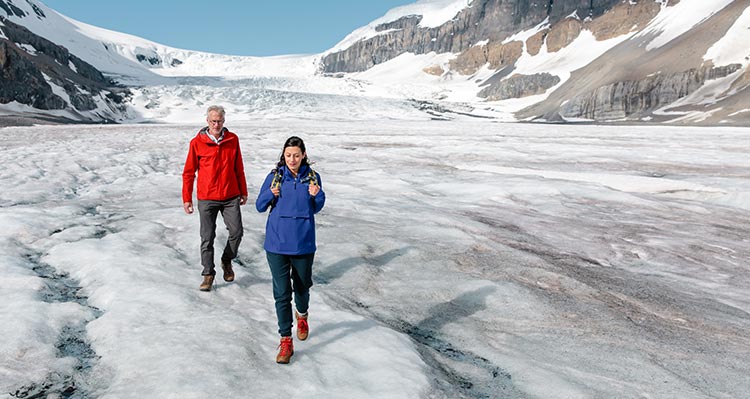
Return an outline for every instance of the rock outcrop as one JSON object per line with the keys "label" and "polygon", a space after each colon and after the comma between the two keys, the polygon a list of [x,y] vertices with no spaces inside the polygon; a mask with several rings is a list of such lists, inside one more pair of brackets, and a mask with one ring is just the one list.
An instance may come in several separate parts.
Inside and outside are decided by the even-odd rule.
{"label": "rock outcrop", "polygon": [[[374,27],[381,34],[355,42],[346,49],[328,54],[322,59],[322,71],[332,73],[363,71],[406,52],[424,54],[429,52],[454,54],[450,61],[424,68],[425,73],[447,77],[459,75],[474,81],[479,87],[477,96],[492,102],[538,95],[540,101],[515,113],[520,120],[563,121],[567,119],[606,121],[611,120],[669,120],[684,115],[703,113],[713,123],[734,123],[739,115],[750,114],[740,100],[750,95],[748,63],[716,66],[703,58],[711,46],[720,39],[748,7],[746,1],[736,0],[707,14],[705,19],[667,43],[651,47],[648,42],[659,35],[658,27],[640,35],[659,13],[679,4],[680,0],[551,0],[533,2],[518,0],[475,0],[442,25],[430,28],[420,26],[422,16],[412,15]],[[714,93],[709,100],[702,93],[693,105],[690,95],[709,84],[716,87],[730,87],[723,93]],[[593,53],[587,53],[586,43],[614,40],[612,44],[592,45]],[[562,52],[574,43],[577,50]],[[702,106],[710,102],[714,111]],[[486,70],[495,71],[488,79]],[[742,68],[745,75],[734,74]]]}
{"label": "rock outcrop", "polygon": [[636,81],[622,81],[600,87],[592,92],[580,94],[570,99],[560,107],[559,114],[565,118],[581,118],[595,120],[606,120],[638,117],[647,115],[651,112],[687,96],[703,86],[707,81],[725,77],[738,70],[742,67],[739,63],[716,68],[709,65],[698,68],[690,69],[680,73],[664,74],[659,73]]}
{"label": "rock outcrop", "polygon": [[546,73],[541,73],[532,75],[513,75],[506,79],[500,81],[483,89],[478,95],[489,100],[503,100],[513,98],[520,98],[544,93],[548,89],[558,84],[561,79],[557,76]]}
{"label": "rock outcrop", "polygon": [[[597,58],[573,72],[566,81],[547,94],[545,99],[517,112],[516,117],[525,120],[561,121],[571,118],[601,121],[639,121],[718,124],[741,124],[748,114],[743,111],[748,108],[743,99],[750,98],[750,88],[743,78],[750,68],[745,64],[723,64],[718,67],[704,58],[711,47],[725,36],[730,28],[747,9],[747,2],[734,1],[705,19],[668,43],[654,48],[649,48],[653,35],[637,35],[614,46]],[[650,1],[638,1],[637,4],[623,3],[601,17],[585,23],[590,27],[596,25],[599,31],[592,31],[595,36],[607,38],[615,32],[622,32],[617,24],[644,26],[657,10]],[[736,51],[747,53],[747,48],[739,47]],[[634,21],[628,20],[625,15],[633,17]]]}
{"label": "rock outcrop", "polygon": [[324,73],[363,71],[406,52],[421,54],[432,52],[441,53],[460,53],[485,40],[498,45],[506,38],[514,33],[534,27],[549,18],[550,24],[554,24],[573,14],[592,18],[600,15],[622,0],[550,0],[530,2],[526,0],[474,0],[469,7],[461,11],[450,21],[438,27],[432,28],[419,27],[421,16],[409,16],[377,26],[376,30],[383,33],[377,36],[357,42],[346,49],[326,55],[322,61]]}
{"label": "rock outcrop", "polygon": [[[100,122],[111,119],[124,110],[124,102],[130,94],[128,90],[116,86],[94,67],[68,52],[68,50],[34,34],[25,28],[0,17],[0,58],[0,103],[18,102],[42,110],[67,110],[81,119]],[[11,8],[12,3],[0,2],[0,7],[7,7],[16,13],[21,10]],[[86,111],[96,111],[86,116],[82,115]],[[100,109],[103,103],[106,109]]]}

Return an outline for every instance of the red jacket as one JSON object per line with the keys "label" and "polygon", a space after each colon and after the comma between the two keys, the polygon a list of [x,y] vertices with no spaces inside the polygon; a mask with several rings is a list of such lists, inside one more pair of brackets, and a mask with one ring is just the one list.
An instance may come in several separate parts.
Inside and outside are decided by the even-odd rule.
{"label": "red jacket", "polygon": [[237,135],[225,129],[223,140],[217,145],[204,133],[205,127],[191,141],[183,173],[183,183],[182,192],[183,202],[192,202],[193,186],[196,172],[198,173],[197,190],[197,200],[226,200],[238,196],[244,196],[248,195],[241,152]]}

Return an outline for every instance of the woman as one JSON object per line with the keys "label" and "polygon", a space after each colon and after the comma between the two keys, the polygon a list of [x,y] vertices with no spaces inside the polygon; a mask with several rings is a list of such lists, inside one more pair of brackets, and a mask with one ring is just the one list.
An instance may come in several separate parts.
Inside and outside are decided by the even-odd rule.
{"label": "woman", "polygon": [[267,221],[264,248],[273,279],[273,289],[277,318],[281,340],[276,362],[286,364],[293,354],[293,345],[291,333],[293,323],[291,302],[293,291],[296,310],[298,340],[305,340],[309,332],[308,320],[309,290],[312,285],[312,266],[316,248],[314,215],[324,207],[325,199],[320,176],[310,168],[304,143],[301,138],[294,136],[287,139],[283,147],[281,157],[276,167],[266,178],[256,199],[256,208],[260,213],[271,207]]}

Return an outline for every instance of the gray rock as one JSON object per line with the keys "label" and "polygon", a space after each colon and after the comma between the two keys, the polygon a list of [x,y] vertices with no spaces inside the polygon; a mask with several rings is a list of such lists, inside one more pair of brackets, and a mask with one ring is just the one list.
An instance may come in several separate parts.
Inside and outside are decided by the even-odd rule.
{"label": "gray rock", "polygon": [[[35,34],[23,27],[1,17],[2,29],[8,39],[0,39],[0,103],[8,103],[14,101],[42,110],[54,110],[69,109],[75,113],[79,111],[89,111],[97,108],[97,103],[93,98],[102,96],[114,112],[124,111],[124,100],[131,94],[128,90],[118,87],[98,70],[72,54],[65,48]],[[44,75],[53,83],[63,89],[69,98],[70,104],[54,92]],[[32,55],[17,44],[32,46],[37,51]],[[10,5],[0,1],[0,7]]]}
{"label": "gray rock", "polygon": [[345,50],[329,54],[322,60],[323,72],[327,73],[363,71],[406,52],[422,54],[434,51],[438,53],[460,53],[482,40],[499,41],[519,31],[533,27],[549,17],[551,24],[561,20],[576,11],[580,17],[601,15],[610,7],[622,0],[551,0],[530,2],[526,0],[476,0],[467,8],[458,13],[452,20],[438,27],[432,28],[419,28],[420,16],[407,16],[395,21],[377,26],[376,30],[381,31],[394,30],[356,43]]}
{"label": "gray rock", "polygon": [[652,75],[640,80],[632,81],[622,81],[600,87],[591,92],[580,94],[573,97],[561,106],[559,111],[562,116],[568,118],[582,118],[602,121],[606,120],[645,116],[657,109],[670,104],[690,94],[702,86],[708,80],[724,77],[740,69],[741,64],[733,64],[716,68],[709,66],[691,69],[678,73]]}
{"label": "gray rock", "polygon": [[53,93],[51,88],[46,82],[40,70],[22,54],[23,51],[3,39],[0,43],[0,84],[0,103],[8,103],[14,101],[44,110],[57,109],[63,109],[66,104],[64,100]]}
{"label": "gray rock", "polygon": [[478,93],[479,96],[491,101],[502,100],[513,98],[520,98],[543,93],[548,89],[560,83],[560,77],[546,73],[540,73],[532,75],[514,75],[506,79],[486,87]]}
{"label": "gray rock", "polygon": [[20,9],[11,2],[7,2],[3,0],[0,0],[0,9],[4,10],[7,16],[14,16],[22,17],[26,16],[26,13],[22,10]]}

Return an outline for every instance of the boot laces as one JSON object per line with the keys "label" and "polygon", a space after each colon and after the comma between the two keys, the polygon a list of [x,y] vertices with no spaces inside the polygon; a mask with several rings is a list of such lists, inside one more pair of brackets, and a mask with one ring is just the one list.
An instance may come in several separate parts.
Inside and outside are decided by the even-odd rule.
{"label": "boot laces", "polygon": [[280,356],[288,356],[292,353],[293,344],[291,339],[287,340],[281,340],[279,347],[280,350],[279,353]]}
{"label": "boot laces", "polygon": [[308,323],[307,319],[300,317],[297,319],[298,323],[298,330],[302,331],[303,332],[307,332],[309,329]]}

